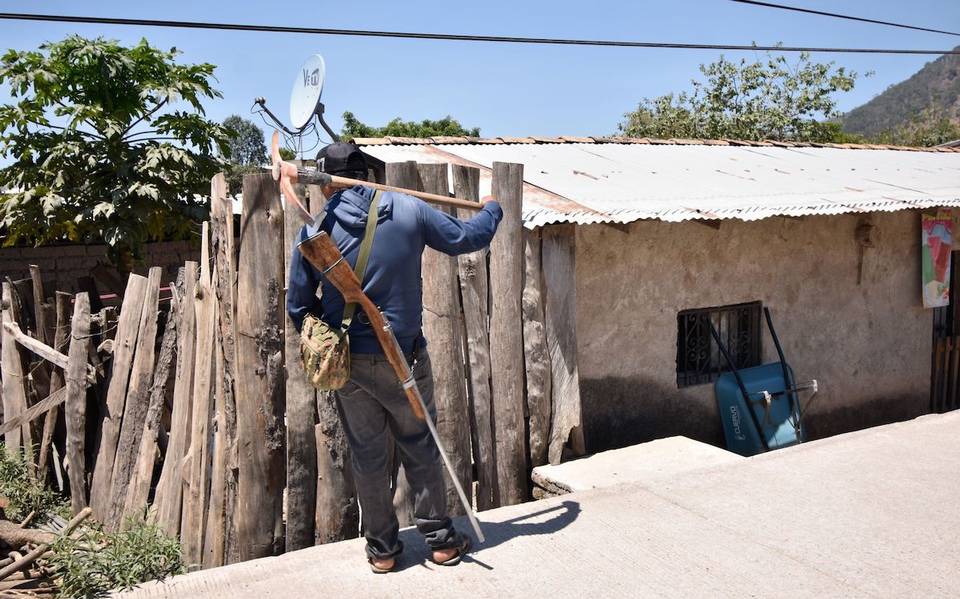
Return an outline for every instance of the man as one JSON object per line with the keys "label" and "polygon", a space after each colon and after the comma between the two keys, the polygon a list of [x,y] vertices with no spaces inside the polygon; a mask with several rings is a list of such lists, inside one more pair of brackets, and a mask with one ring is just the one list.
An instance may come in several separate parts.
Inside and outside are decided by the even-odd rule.
{"label": "man", "polygon": [[[360,312],[353,318],[348,329],[351,353],[351,380],[336,393],[338,407],[352,454],[352,464],[361,510],[369,564],[375,573],[392,571],[403,547],[398,538],[398,521],[392,505],[387,441],[389,429],[398,444],[400,458],[415,498],[414,513],[417,527],[431,549],[433,562],[456,566],[469,546],[469,539],[456,531],[447,513],[441,457],[425,423],[414,416],[399,381],[384,355],[366,316]],[[453,255],[475,251],[488,246],[503,215],[499,204],[485,197],[481,211],[465,223],[406,194],[383,193],[379,199],[376,229],[362,285],[364,291],[386,316],[410,364],[430,417],[435,419],[431,365],[422,331],[422,301],[421,256],[425,246]],[[342,295],[293,248],[287,296],[287,311],[299,331],[308,313],[335,327],[341,326],[345,307]],[[321,191],[328,200],[327,215],[317,226],[328,233],[352,267],[356,265],[374,191],[361,185],[340,192],[327,185]],[[366,160],[356,145],[336,142],[324,148],[318,156],[318,167],[328,174],[366,180]],[[314,232],[304,227],[300,233],[298,243]],[[320,299],[316,295],[318,285],[323,285]]]}

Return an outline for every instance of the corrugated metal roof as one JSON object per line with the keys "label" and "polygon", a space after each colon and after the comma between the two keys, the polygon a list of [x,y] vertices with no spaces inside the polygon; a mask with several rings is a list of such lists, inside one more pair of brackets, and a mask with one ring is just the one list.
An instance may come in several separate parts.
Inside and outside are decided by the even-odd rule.
{"label": "corrugated metal roof", "polygon": [[898,210],[942,206],[960,206],[960,153],[951,149],[929,149],[925,151],[902,151],[886,146],[792,144],[787,142],[750,142],[687,140],[608,140],[583,143],[567,138],[524,138],[522,142],[481,143],[465,138],[459,143],[434,143],[421,140],[408,144],[377,140],[358,140],[365,152],[383,161],[451,162],[481,167],[481,194],[490,193],[490,170],[494,161],[524,163],[524,225],[530,228],[552,223],[624,223],[642,219],[673,221],[734,218],[752,221],[778,215],[793,216]]}

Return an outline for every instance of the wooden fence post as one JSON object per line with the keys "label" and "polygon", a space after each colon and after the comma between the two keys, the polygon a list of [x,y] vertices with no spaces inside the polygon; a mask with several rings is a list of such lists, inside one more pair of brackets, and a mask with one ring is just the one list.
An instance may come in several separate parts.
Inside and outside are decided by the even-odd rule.
{"label": "wooden fence post", "polygon": [[532,467],[547,463],[551,418],[551,393],[552,379],[550,357],[546,341],[544,307],[542,289],[541,247],[540,230],[524,231],[525,261],[525,278],[522,298],[524,355],[525,362],[530,461]]}
{"label": "wooden fence post", "polygon": [[[424,251],[422,262],[423,298],[423,331],[428,340],[434,379],[434,399],[437,411],[436,426],[461,485],[465,490],[472,487],[470,412],[466,396],[461,331],[461,310],[458,280],[458,262],[456,258],[427,247]],[[449,194],[447,164],[422,164],[418,166],[423,191],[445,195]],[[464,510],[453,485],[449,480],[446,485],[447,506],[449,514],[463,514]],[[450,214],[451,209],[439,208]]]}
{"label": "wooden fence post", "polygon": [[243,197],[242,239],[238,272],[237,343],[237,412],[239,455],[239,474],[236,516],[240,559],[245,560],[275,554],[282,549],[282,498],[285,479],[284,465],[283,386],[283,368],[282,308],[279,304],[283,286],[283,213],[277,184],[268,173],[244,176]]}
{"label": "wooden fence post", "polygon": [[177,290],[183,291],[182,273],[181,278],[171,288],[173,292],[165,323],[164,331],[149,394],[149,400],[141,442],[123,506],[121,524],[128,518],[133,518],[141,522],[145,515],[159,447],[159,440],[162,414],[167,395],[166,391],[175,369],[177,339],[180,319]]}
{"label": "wooden fence post", "polygon": [[[334,392],[320,391],[316,393],[317,405],[317,423],[315,427],[315,443],[317,451],[317,484],[315,522],[315,543],[320,544],[339,541],[357,537],[359,529],[359,511],[351,463],[350,450],[337,408]],[[316,215],[326,203],[319,186],[309,186],[311,212]]]}
{"label": "wooden fence post", "polygon": [[[414,523],[413,508],[414,498],[404,472],[395,443],[391,442],[388,449],[392,451],[394,487],[394,507],[401,527],[409,526]],[[416,161],[407,161],[400,163],[390,163],[386,165],[385,170],[386,184],[410,189],[421,190],[421,186]]]}
{"label": "wooden fence post", "polygon": [[[155,494],[153,508],[158,526],[167,534],[174,537],[179,536],[181,521],[185,467],[185,457],[190,441],[191,431],[196,332],[196,290],[198,267],[196,262],[187,261],[184,267],[184,288],[180,303],[181,320],[179,328],[176,369],[170,429],[162,470]],[[124,316],[121,310],[121,324]]]}
{"label": "wooden fence post", "polygon": [[[2,327],[2,356],[0,356],[0,368],[2,368],[2,377],[3,419],[10,419],[27,410],[27,404],[23,365],[19,349],[13,336],[6,327]],[[5,446],[8,451],[18,453],[23,445],[32,443],[30,436],[30,423],[28,422],[22,426],[11,430],[5,434]],[[14,317],[13,288],[9,282],[2,282],[2,323],[17,322]]]}
{"label": "wooden fence post", "polygon": [[582,455],[585,451],[582,424],[581,407],[577,361],[576,321],[575,230],[573,225],[553,225],[542,229],[542,260],[544,280],[546,333],[552,373],[552,420],[548,456],[551,464],[558,464],[564,456],[565,446],[572,455]]}
{"label": "wooden fence post", "polygon": [[143,432],[149,398],[149,388],[152,378],[155,362],[155,348],[158,312],[159,286],[163,268],[155,267],[149,270],[140,322],[140,326],[123,414],[118,445],[113,467],[106,519],[103,523],[110,529],[116,529],[121,522],[126,490],[132,475]]}
{"label": "wooden fence post", "polygon": [[[70,307],[73,295],[58,291],[55,295],[55,327],[53,337],[54,349],[59,352],[67,349],[70,338]],[[55,406],[46,412],[42,433],[38,462],[38,470],[41,482],[46,482],[48,473],[47,466],[54,433],[60,410],[59,406]],[[50,390],[51,394],[62,388],[64,384],[64,374],[61,369],[52,368]]]}
{"label": "wooden fence post", "polygon": [[[485,249],[458,257],[460,289],[462,301],[465,335],[463,352],[466,358],[474,462],[477,470],[477,483],[476,498],[477,508],[482,511],[495,507],[496,487],[496,466],[492,424],[488,316],[489,312],[487,259],[489,250]],[[455,197],[478,202],[480,169],[459,165],[452,165]],[[473,212],[461,209],[458,214],[461,219],[472,218]]]}
{"label": "wooden fence post", "polygon": [[[286,366],[287,484],[286,550],[291,551],[315,545],[315,527],[317,491],[317,442],[316,438],[317,410],[315,390],[308,380],[300,364],[300,335],[286,311],[284,300],[283,309]],[[289,282],[291,255],[303,222],[293,201],[287,198],[284,219],[284,280]],[[303,195],[303,186],[297,192]]]}
{"label": "wooden fence post", "polygon": [[105,400],[100,405],[101,420],[99,430],[98,450],[91,487],[90,503],[96,518],[105,523],[109,516],[109,502],[113,469],[120,433],[129,377],[137,344],[148,281],[142,276],[129,274],[113,346],[111,375]]}
{"label": "wooden fence post", "polygon": [[212,380],[214,368],[214,335],[216,315],[210,259],[209,238],[209,223],[205,222],[202,228],[200,274],[196,292],[196,315],[197,331],[191,424],[191,439],[185,462],[185,480],[181,534],[184,560],[187,565],[201,565],[210,485],[212,397]]}
{"label": "wooden fence post", "polygon": [[72,511],[75,515],[87,506],[85,455],[86,411],[86,388],[88,341],[87,337],[90,331],[90,307],[87,293],[78,293],[75,298],[71,329],[71,339],[68,357],[68,365],[65,375],[66,398],[65,405],[65,417],[67,438],[66,447],[66,461],[69,473]]}
{"label": "wooden fence post", "polygon": [[494,422],[498,480],[498,505],[519,504],[527,499],[528,475],[524,413],[525,404],[523,383],[524,374],[521,304],[524,262],[521,214],[523,175],[523,164],[493,162],[492,193],[503,209],[503,219],[491,245],[490,278],[491,311],[490,316],[490,343]]}
{"label": "wooden fence post", "polygon": [[211,239],[214,268],[216,315],[214,339],[214,365],[215,429],[212,456],[210,506],[208,512],[202,563],[204,567],[213,567],[236,561],[235,536],[233,520],[237,486],[236,433],[236,407],[234,387],[236,356],[234,329],[235,301],[236,300],[233,233],[233,205],[227,194],[226,179],[219,173],[211,182]]}

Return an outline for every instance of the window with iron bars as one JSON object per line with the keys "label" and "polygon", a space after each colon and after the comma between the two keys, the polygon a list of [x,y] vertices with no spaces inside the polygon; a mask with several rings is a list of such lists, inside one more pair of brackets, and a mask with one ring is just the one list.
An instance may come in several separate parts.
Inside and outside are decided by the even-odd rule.
{"label": "window with iron bars", "polygon": [[729,366],[712,336],[710,324],[714,326],[737,368],[744,368],[759,365],[761,360],[761,321],[762,303],[758,301],[747,303],[717,307],[685,310],[678,313],[677,362],[677,382],[678,388],[714,382],[720,374],[729,370]]}

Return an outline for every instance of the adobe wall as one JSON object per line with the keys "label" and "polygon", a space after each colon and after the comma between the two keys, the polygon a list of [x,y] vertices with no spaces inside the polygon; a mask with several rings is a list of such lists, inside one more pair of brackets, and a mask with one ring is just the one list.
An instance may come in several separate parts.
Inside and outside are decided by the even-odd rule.
{"label": "adobe wall", "polygon": [[[921,307],[919,214],[914,211],[872,214],[874,248],[865,250],[862,285],[857,284],[858,247],[853,236],[861,215],[773,218],[755,222],[724,221],[718,230],[696,222],[671,223],[640,221],[624,229],[601,225],[579,226],[577,232],[578,357],[587,448],[594,451],[680,434],[723,446],[712,383],[679,389],[676,382],[677,311],[760,300],[770,308],[789,363],[800,381],[816,378],[822,388],[807,417],[809,436],[816,438],[917,416],[928,411],[931,355],[932,312]],[[775,350],[764,327],[764,361],[776,361]]]}

